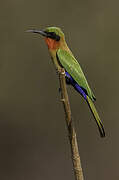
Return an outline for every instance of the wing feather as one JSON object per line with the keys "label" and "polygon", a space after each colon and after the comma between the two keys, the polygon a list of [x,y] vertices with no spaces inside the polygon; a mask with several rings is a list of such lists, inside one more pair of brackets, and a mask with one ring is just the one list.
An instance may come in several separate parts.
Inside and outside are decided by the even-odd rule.
{"label": "wing feather", "polygon": [[68,52],[64,50],[60,49],[57,52],[57,56],[59,61],[64,68],[74,79],[80,86],[86,90],[89,97],[93,100],[95,100],[95,97],[89,86],[84,74],[77,60]]}

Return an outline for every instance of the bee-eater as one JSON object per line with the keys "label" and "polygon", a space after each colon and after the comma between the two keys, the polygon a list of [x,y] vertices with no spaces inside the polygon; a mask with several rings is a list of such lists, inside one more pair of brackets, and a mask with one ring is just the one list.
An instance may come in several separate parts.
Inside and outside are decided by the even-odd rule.
{"label": "bee-eater", "polygon": [[85,76],[82,70],[78,61],[76,60],[71,51],[68,47],[66,42],[64,34],[60,28],[56,27],[49,27],[43,30],[29,30],[29,32],[37,33],[42,35],[43,36],[48,47],[48,49],[55,65],[57,69],[61,69],[62,66],[65,70],[66,83],[72,85],[76,91],[80,93],[86,101],[93,115],[98,127],[101,137],[105,137],[105,133],[104,128],[96,109],[94,105],[93,101],[97,100],[96,99],[91,89],[90,88]]}

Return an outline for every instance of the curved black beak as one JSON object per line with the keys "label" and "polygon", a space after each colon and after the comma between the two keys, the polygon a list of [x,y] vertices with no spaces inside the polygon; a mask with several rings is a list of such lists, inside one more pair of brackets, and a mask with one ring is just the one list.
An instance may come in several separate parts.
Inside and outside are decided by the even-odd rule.
{"label": "curved black beak", "polygon": [[41,30],[28,30],[25,32],[30,32],[40,34],[43,36],[47,37],[48,38],[55,39],[53,40],[59,41],[60,40],[60,36],[58,34],[57,36],[55,32],[48,32]]}
{"label": "curved black beak", "polygon": [[39,34],[46,37],[49,35],[47,33],[41,30],[28,30],[25,32],[30,32]]}

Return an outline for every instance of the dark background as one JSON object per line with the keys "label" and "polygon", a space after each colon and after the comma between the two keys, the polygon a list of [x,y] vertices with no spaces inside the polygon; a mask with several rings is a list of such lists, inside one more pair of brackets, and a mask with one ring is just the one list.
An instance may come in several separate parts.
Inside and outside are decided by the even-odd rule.
{"label": "dark background", "polygon": [[66,35],[66,39],[69,46],[81,64],[89,83],[97,97],[96,106],[105,126],[106,132],[106,138],[102,139],[100,137],[95,123],[87,105],[78,93],[74,91],[72,87],[68,87],[73,117],[75,124],[84,175],[87,180],[119,180],[119,144],[118,140],[119,136],[119,104],[118,100],[119,82],[119,63],[118,59],[119,55],[118,45],[119,29],[119,13],[118,9],[119,5],[118,1],[89,0],[85,1],[62,0],[58,1],[54,0],[1,0],[0,3],[0,179],[3,180],[57,180],[70,180],[74,179],[72,168],[70,149],[67,134],[62,105],[60,102],[60,95],[58,91],[59,86],[58,77],[49,56],[47,48],[41,37],[37,35],[25,33],[25,30],[33,28],[41,29],[48,26],[58,26],[62,28]]}

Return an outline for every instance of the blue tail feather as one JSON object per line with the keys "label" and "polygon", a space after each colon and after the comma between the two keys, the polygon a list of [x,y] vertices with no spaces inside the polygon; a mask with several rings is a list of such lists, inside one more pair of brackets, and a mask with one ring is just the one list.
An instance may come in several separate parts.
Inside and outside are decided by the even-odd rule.
{"label": "blue tail feather", "polygon": [[105,133],[104,128],[99,116],[95,107],[92,101],[87,95],[85,89],[84,89],[78,85],[76,81],[72,78],[68,72],[65,72],[66,78],[66,83],[72,85],[76,91],[80,93],[84,98],[87,102],[92,113],[95,119],[98,126],[101,137],[105,137]]}
{"label": "blue tail feather", "polygon": [[78,92],[83,96],[85,100],[87,100],[87,96],[83,89],[79,86],[77,82],[72,78],[68,72],[65,72],[66,78],[66,82],[67,84],[71,84],[77,92]]}

